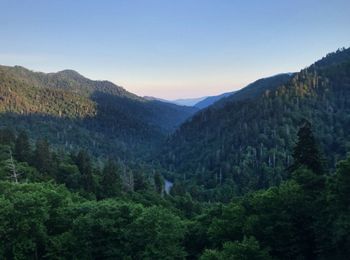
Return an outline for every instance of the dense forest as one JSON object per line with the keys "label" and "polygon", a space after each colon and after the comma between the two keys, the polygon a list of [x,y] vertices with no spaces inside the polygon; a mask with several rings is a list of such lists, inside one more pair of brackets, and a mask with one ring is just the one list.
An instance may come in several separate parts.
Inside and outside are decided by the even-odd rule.
{"label": "dense forest", "polygon": [[101,164],[93,160],[85,150],[71,155],[52,150],[47,140],[37,140],[33,148],[25,132],[21,132],[16,135],[8,129],[1,129],[0,170],[0,258],[6,259],[212,259],[346,259],[349,254],[350,232],[350,159],[338,162],[336,170],[329,175],[324,167],[309,121],[304,121],[298,133],[298,140],[293,153],[294,162],[289,171],[289,179],[269,189],[249,193],[241,197],[234,196],[228,204],[195,202],[187,192],[169,195],[164,192],[162,177],[157,171],[151,175],[128,168],[112,160],[108,160]]}
{"label": "dense forest", "polygon": [[256,81],[241,90],[224,97],[204,110],[143,99],[107,81],[92,81],[71,70],[48,74],[31,71],[21,67],[0,67],[0,259],[193,259],[210,260],[233,259],[348,259],[350,254],[350,83],[350,49],[340,49],[297,73],[282,74]]}
{"label": "dense forest", "polygon": [[154,100],[143,99],[108,81],[94,81],[86,78],[74,71],[68,70],[49,74],[34,72],[19,66],[12,67],[0,66],[0,112],[1,126],[10,126],[18,130],[27,129],[31,137],[35,138],[45,136],[56,146],[66,149],[76,151],[83,148],[90,151],[96,156],[112,156],[116,159],[129,160],[142,156],[160,145],[163,139],[169,134],[180,124],[198,110],[196,108],[181,106]]}
{"label": "dense forest", "polygon": [[312,122],[328,169],[334,170],[338,159],[344,159],[350,148],[350,49],[343,49],[330,54],[298,73],[277,75],[273,77],[259,80],[253,83],[232,95],[199,112],[186,122],[169,138],[160,155],[166,168],[177,173],[175,177],[181,186],[186,185],[192,196],[202,200],[215,199],[223,201],[229,201],[232,194],[243,194],[252,190],[267,188],[280,183],[288,177],[285,170],[292,164],[292,153],[297,131],[302,121],[306,119]]}

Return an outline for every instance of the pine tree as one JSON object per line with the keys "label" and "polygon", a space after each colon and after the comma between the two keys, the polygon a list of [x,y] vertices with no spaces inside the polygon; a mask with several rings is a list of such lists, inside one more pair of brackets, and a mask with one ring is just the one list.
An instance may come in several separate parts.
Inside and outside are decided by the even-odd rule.
{"label": "pine tree", "polygon": [[52,160],[51,159],[51,155],[50,146],[47,140],[48,139],[38,139],[36,143],[36,147],[34,153],[33,164],[40,172],[45,173],[50,173]]}
{"label": "pine tree", "polygon": [[122,187],[122,182],[119,170],[117,165],[115,161],[113,160],[109,160],[106,164],[103,170],[103,175],[101,183],[102,192],[101,197],[111,197],[119,195],[121,191]]}
{"label": "pine tree", "polygon": [[298,140],[293,152],[294,162],[291,168],[293,171],[292,176],[303,189],[308,200],[312,201],[311,212],[314,210],[319,210],[319,206],[323,203],[323,196],[320,196],[325,188],[326,181],[323,168],[321,156],[319,151],[313,134],[311,128],[311,123],[305,120],[302,126],[298,132]]}
{"label": "pine tree", "polygon": [[302,125],[298,132],[298,140],[294,149],[293,154],[294,162],[291,168],[293,170],[295,170],[302,166],[306,167],[313,171],[315,174],[322,175],[324,171],[323,169],[321,156],[314,137],[311,126],[310,122],[305,119]]}
{"label": "pine tree", "polygon": [[88,153],[84,150],[80,150],[77,156],[76,157],[76,163],[82,176],[83,184],[84,189],[88,192],[94,192],[95,185],[94,184],[93,171],[92,166],[91,159]]}
{"label": "pine tree", "polygon": [[137,191],[146,190],[147,188],[147,179],[146,181],[144,174],[139,171],[135,171],[133,175],[134,177],[134,190]]}
{"label": "pine tree", "polygon": [[157,193],[162,194],[163,190],[163,179],[161,175],[157,172],[156,174],[155,172],[154,178],[154,182],[156,190]]}
{"label": "pine tree", "polygon": [[339,162],[337,166],[337,169],[335,177],[336,197],[336,201],[339,206],[340,209],[349,209],[350,205],[350,157],[345,160]]}
{"label": "pine tree", "polygon": [[17,161],[26,162],[28,162],[30,158],[30,153],[31,153],[29,140],[28,137],[28,136],[25,131],[21,131],[17,137],[15,141],[15,157]]}

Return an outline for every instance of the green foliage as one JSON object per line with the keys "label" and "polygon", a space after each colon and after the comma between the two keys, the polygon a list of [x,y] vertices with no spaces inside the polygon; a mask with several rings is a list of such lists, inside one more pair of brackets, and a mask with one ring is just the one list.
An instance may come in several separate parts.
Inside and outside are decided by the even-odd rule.
{"label": "green foliage", "polygon": [[103,170],[103,174],[101,182],[101,197],[114,197],[121,194],[122,188],[122,181],[120,175],[121,174],[115,161],[111,160],[109,160],[105,166]]}
{"label": "green foliage", "polygon": [[13,184],[6,182],[0,182],[0,188],[1,194],[0,201],[1,207],[0,222],[0,236],[2,247],[0,251],[0,257],[4,259],[26,259],[30,258],[35,259],[42,258],[45,254],[45,247],[47,247],[49,242],[49,234],[54,235],[60,224],[63,220],[60,212],[61,208],[70,204],[76,199],[67,191],[61,187],[55,187],[49,184]]}
{"label": "green foliage", "polygon": [[336,201],[338,205],[338,207],[343,209],[346,210],[350,210],[350,158],[346,159],[348,160],[341,161],[338,163],[337,168],[335,180],[335,189]]}
{"label": "green foliage", "polygon": [[96,192],[96,187],[94,178],[93,173],[92,164],[90,156],[87,151],[83,150],[81,150],[76,157],[75,161],[78,168],[82,177],[81,178],[84,190],[88,192],[92,193]]}
{"label": "green foliage", "polygon": [[346,160],[340,161],[337,165],[337,170],[333,182],[330,182],[331,190],[329,197],[329,203],[331,210],[329,214],[331,215],[330,221],[327,224],[331,226],[329,237],[333,238],[331,246],[326,247],[328,255],[334,255],[341,259],[346,259],[350,253],[349,247],[350,241],[350,202],[349,198],[350,176],[350,156]]}
{"label": "green foliage", "polygon": [[143,248],[143,250],[136,254],[136,258],[141,259],[184,259],[185,253],[181,245],[184,235],[184,225],[181,221],[180,218],[175,216],[168,211],[159,207],[151,207],[146,209],[140,217],[136,219],[131,228],[131,232],[134,237],[131,241],[134,253],[139,248]]}
{"label": "green foliage", "polygon": [[[148,191],[155,192],[156,188],[146,176],[151,170],[141,165],[129,167],[121,162],[117,162],[111,159],[107,161],[101,159],[97,161],[87,151],[82,149],[76,154],[67,154],[62,151],[56,151],[50,148],[49,142],[45,139],[38,139],[35,146],[33,150],[24,133],[20,132],[17,136],[14,134],[13,141],[5,145],[0,145],[0,180],[15,180],[14,173],[16,173],[16,177],[19,182],[54,181],[58,183],[65,184],[70,190],[78,192],[85,197],[102,199],[121,196],[128,191],[138,191],[136,192]],[[15,156],[11,156],[15,150]],[[161,176],[159,181],[163,181]],[[164,185],[160,183],[157,185]]]}
{"label": "green foliage", "polygon": [[40,172],[48,174],[51,173],[52,162],[51,153],[48,141],[45,139],[38,139],[36,143],[35,152],[34,150],[33,164]]}
{"label": "green foliage", "polygon": [[7,127],[0,129],[0,144],[5,145],[9,145],[13,143],[15,139],[15,134],[13,129]]}
{"label": "green foliage", "polygon": [[[257,81],[244,90],[200,113],[184,125],[168,142],[172,149],[161,155],[170,170],[166,172],[155,160],[148,164],[137,160],[127,163],[111,154],[108,161],[102,154],[97,158],[90,155],[89,144],[75,147],[77,152],[66,153],[54,146],[39,132],[40,139],[34,139],[33,128],[28,130],[32,140],[23,132],[17,132],[9,127],[0,129],[0,259],[347,259],[350,254],[350,158],[338,162],[335,171],[332,166],[349,148],[349,58],[349,48],[330,55],[294,76],[282,75]],[[99,140],[114,139],[107,145],[113,152],[120,147],[112,147],[116,138],[123,144],[132,144],[127,149],[138,149],[133,137],[144,139],[155,134],[151,118],[164,105],[160,105],[150,114],[138,114],[145,101],[107,82],[91,81],[70,70],[52,74],[34,73],[19,67],[12,68],[0,67],[0,108],[18,113],[28,111],[57,116],[57,109],[64,103],[70,115],[55,125],[58,140],[62,129],[71,127],[67,136],[75,135],[76,140],[89,140],[99,147]],[[329,171],[324,170],[316,139],[309,123],[304,123],[301,129],[297,131],[301,118],[310,119],[330,162]],[[50,102],[59,99],[51,108],[37,106],[41,94]],[[175,183],[170,194],[164,194],[164,176]],[[26,115],[20,123],[22,127],[36,123],[38,118]],[[43,121],[44,116],[38,121],[50,126],[40,131],[51,129],[54,120]],[[9,115],[3,123],[7,125],[18,117]],[[117,129],[115,118],[121,119],[124,130]],[[140,123],[139,115],[145,116],[149,121]],[[100,112],[92,115],[93,120],[87,115],[92,111]],[[293,153],[293,145],[297,136],[299,137]],[[69,108],[69,97],[74,104]],[[84,118],[78,124],[77,117]],[[36,141],[35,148],[30,145]]]}
{"label": "green foliage", "polygon": [[229,259],[252,260],[262,260],[273,259],[269,255],[267,251],[261,249],[257,240],[253,237],[248,237],[250,238],[245,237],[242,242],[228,242],[223,245],[223,249],[221,251],[211,250],[206,250],[200,259],[203,260],[212,260]]}
{"label": "green foliage", "polygon": [[[147,182],[146,176],[142,175],[138,191],[123,190],[123,172],[119,164],[111,160],[104,163],[101,172],[95,161],[84,149],[77,154],[69,155],[47,149],[47,155],[51,160],[51,172],[43,172],[25,162],[14,161],[17,170],[21,175],[19,183],[4,181],[0,182],[0,258],[9,259],[182,259],[297,259],[328,259],[332,257],[345,260],[349,254],[350,228],[349,179],[350,159],[339,162],[335,174],[327,176],[316,173],[305,167],[299,167],[296,171],[291,173],[292,179],[265,190],[249,193],[241,197],[235,198],[228,204],[198,203],[189,194],[172,196],[162,194]],[[6,162],[15,143],[0,146],[0,177],[4,180],[9,173],[6,168]],[[86,173],[90,173],[95,189],[91,190],[84,180]],[[54,181],[64,183],[66,187],[54,185]],[[40,181],[43,183],[23,183],[26,181]],[[71,191],[78,191],[81,195],[76,194]],[[107,197],[110,199],[95,200]],[[30,154],[37,154],[30,150]]]}
{"label": "green foliage", "polygon": [[[312,123],[317,139],[310,136],[309,143],[304,144],[305,149],[314,149],[308,152],[309,156],[316,151],[313,146],[314,139],[320,143],[320,152],[326,156],[325,170],[333,170],[337,161],[345,156],[350,147],[350,83],[350,49],[346,49],[328,56],[311,66],[287,77],[283,74],[257,81],[218,103],[196,114],[179,128],[168,140],[167,145],[160,153],[164,167],[176,172],[176,179],[181,180],[186,186],[191,195],[206,201],[218,199],[226,201],[223,194],[232,193],[239,195],[255,190],[262,189],[279,184],[290,176],[285,169],[293,164],[292,155],[299,126],[305,118]],[[322,173],[319,155],[315,153],[313,162],[295,162],[309,164],[315,172]],[[191,193],[194,186],[201,187],[201,191],[197,193]],[[229,184],[230,190],[224,189],[225,184]],[[303,135],[308,133],[299,133]]]}
{"label": "green foliage", "polygon": [[156,191],[160,194],[164,193],[163,192],[163,187],[164,181],[160,174],[158,172],[157,173],[156,172],[154,176],[154,180]]}
{"label": "green foliage", "polygon": [[304,167],[302,167],[295,170],[292,174],[292,178],[298,183],[299,183],[307,194],[314,197],[315,199],[319,194],[319,193],[323,191],[325,187],[325,183],[326,181],[325,176],[315,173],[309,169]]}
{"label": "green foliage", "polygon": [[322,174],[323,170],[321,158],[320,153],[317,147],[315,139],[312,131],[310,122],[305,121],[302,126],[299,130],[297,136],[298,134],[298,140],[296,145],[293,151],[293,156],[294,162],[291,168],[296,169],[301,166],[305,166],[317,174]]}
{"label": "green foliage", "polygon": [[160,207],[155,206],[147,208],[129,201],[106,200],[100,201],[85,201],[70,193],[66,189],[49,184],[15,184],[7,182],[0,182],[0,189],[1,193],[0,200],[0,237],[1,241],[0,254],[1,259],[26,259],[30,258],[37,259],[45,258],[54,259],[182,259],[185,255],[181,243],[185,229],[183,221],[168,210]]}
{"label": "green foliage", "polygon": [[[103,155],[116,158],[128,159],[137,158],[156,148],[168,133],[172,132],[176,127],[194,113],[197,109],[188,107],[184,107],[162,102],[143,99],[108,81],[94,81],[86,78],[74,71],[67,70],[56,73],[37,73],[18,66],[12,67],[0,66],[0,115],[1,121],[0,126],[12,126],[18,130],[25,129],[31,138],[36,139],[46,137],[54,146],[58,146],[67,150],[75,151],[84,148],[98,156]],[[0,143],[12,142],[11,137],[3,131],[0,135]]]}
{"label": "green foliage", "polygon": [[15,141],[14,153],[16,160],[24,162],[25,161],[29,161],[31,157],[31,150],[28,136],[25,131],[21,131],[18,135]]}

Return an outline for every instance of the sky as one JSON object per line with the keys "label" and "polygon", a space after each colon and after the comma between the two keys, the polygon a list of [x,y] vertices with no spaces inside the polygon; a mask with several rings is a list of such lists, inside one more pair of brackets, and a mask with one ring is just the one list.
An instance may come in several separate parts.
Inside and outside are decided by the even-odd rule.
{"label": "sky", "polygon": [[239,89],[257,79],[284,72],[294,72],[304,68],[325,55],[342,47],[350,47],[350,0],[344,0],[198,0],[20,0],[0,0],[0,65],[20,65],[36,71],[53,72],[65,69],[73,69],[90,79],[109,80],[141,96],[152,96],[169,99],[197,97],[212,95]]}

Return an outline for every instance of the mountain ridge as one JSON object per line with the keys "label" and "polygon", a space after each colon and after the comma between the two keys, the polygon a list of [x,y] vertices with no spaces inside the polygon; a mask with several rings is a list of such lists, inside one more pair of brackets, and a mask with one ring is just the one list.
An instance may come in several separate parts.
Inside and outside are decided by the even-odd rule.
{"label": "mountain ridge", "polygon": [[[86,142],[81,146],[105,154],[110,152],[114,142],[118,154],[122,154],[126,150],[132,154],[132,149],[143,150],[136,147],[152,147],[173,130],[181,123],[197,111],[195,108],[183,107],[158,101],[150,101],[142,98],[108,81],[93,81],[72,70],[66,70],[55,73],[34,72],[19,66],[14,67],[0,66],[0,106],[2,125],[13,125],[17,128],[26,129],[35,137],[42,133],[54,143],[66,147],[78,147],[77,143]],[[76,129],[76,134],[63,129],[70,125]],[[16,117],[21,118],[16,126],[13,122]],[[80,141],[76,136],[79,132],[82,136]],[[102,150],[97,146],[104,146]],[[102,144],[97,145],[96,140]],[[47,122],[42,119],[47,117]]]}
{"label": "mountain ridge", "polygon": [[289,76],[284,74],[269,78],[256,81],[250,85],[231,96],[199,112],[186,122],[167,140],[167,144],[161,153],[164,167],[177,172],[177,180],[186,185],[195,197],[211,197],[210,192],[221,193],[217,190],[224,189],[237,194],[254,189],[264,188],[277,184],[286,177],[285,169],[291,162],[291,155],[298,126],[302,119],[306,118],[314,124],[316,133],[320,139],[322,150],[328,155],[328,165],[333,166],[337,159],[344,157],[347,150],[346,146],[350,141],[350,123],[348,115],[350,111],[350,103],[346,100],[350,99],[350,49],[345,49],[330,54],[311,65],[307,68]]}

